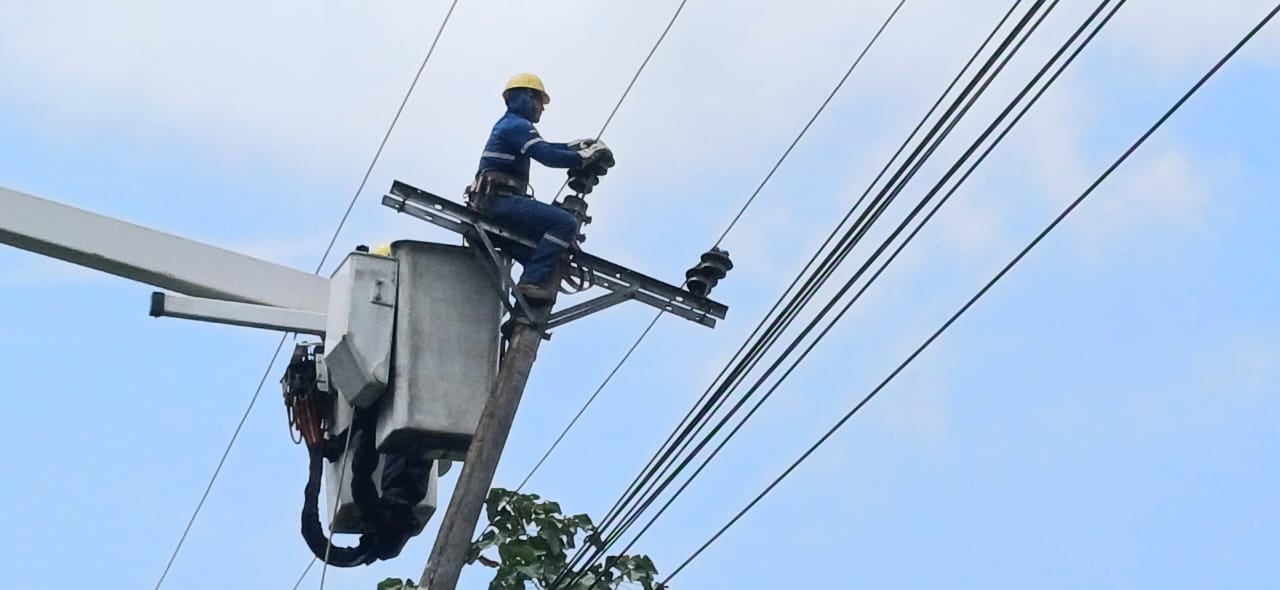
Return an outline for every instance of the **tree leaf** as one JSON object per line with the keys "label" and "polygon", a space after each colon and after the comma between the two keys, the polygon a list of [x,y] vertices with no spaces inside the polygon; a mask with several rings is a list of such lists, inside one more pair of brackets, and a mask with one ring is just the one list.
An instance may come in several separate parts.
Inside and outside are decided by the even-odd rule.
{"label": "tree leaf", "polygon": [[536,560],[538,556],[537,551],[526,542],[513,542],[502,545],[499,549],[501,558],[504,564],[518,565],[532,562]]}
{"label": "tree leaf", "polygon": [[[568,567],[566,549],[575,549],[579,543],[579,535],[585,536],[580,543],[602,549],[606,543],[590,517],[586,514],[562,515],[560,503],[543,500],[538,495],[517,493],[493,487],[486,498],[486,512],[489,518],[488,526],[472,544],[468,554],[468,563],[478,563],[495,571],[489,586],[490,590],[527,590],[527,583],[531,581],[546,589]],[[646,590],[664,590],[664,586],[654,582],[657,572],[649,556],[614,555],[606,558],[605,562],[589,568],[571,588],[558,587],[557,590],[615,590],[626,582],[636,582]],[[483,555],[484,550],[497,547],[498,561]],[[378,590],[403,590],[417,586],[380,586]]]}
{"label": "tree leaf", "polygon": [[545,526],[540,526],[536,537],[546,543],[546,552],[550,554],[563,554],[564,550],[564,536],[559,526],[555,523],[549,523]]}
{"label": "tree leaf", "polygon": [[575,525],[585,530],[594,530],[594,524],[591,518],[585,514],[581,514],[573,516],[569,520]]}

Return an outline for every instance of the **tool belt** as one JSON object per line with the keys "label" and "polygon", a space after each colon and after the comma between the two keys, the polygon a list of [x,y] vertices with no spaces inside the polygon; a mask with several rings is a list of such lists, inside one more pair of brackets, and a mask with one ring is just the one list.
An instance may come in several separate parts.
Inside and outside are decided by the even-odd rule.
{"label": "tool belt", "polygon": [[486,210],[493,198],[498,195],[510,195],[531,198],[527,193],[529,187],[527,182],[509,174],[495,170],[485,170],[479,174],[475,182],[466,189],[467,200],[471,207],[478,210]]}

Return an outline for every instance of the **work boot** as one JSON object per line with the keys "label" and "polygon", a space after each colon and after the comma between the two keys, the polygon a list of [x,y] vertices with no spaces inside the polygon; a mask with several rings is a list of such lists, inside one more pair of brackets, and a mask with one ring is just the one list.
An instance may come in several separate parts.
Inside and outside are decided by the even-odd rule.
{"label": "work boot", "polygon": [[528,283],[521,283],[516,286],[517,291],[527,299],[543,301],[551,301],[557,293],[556,288]]}

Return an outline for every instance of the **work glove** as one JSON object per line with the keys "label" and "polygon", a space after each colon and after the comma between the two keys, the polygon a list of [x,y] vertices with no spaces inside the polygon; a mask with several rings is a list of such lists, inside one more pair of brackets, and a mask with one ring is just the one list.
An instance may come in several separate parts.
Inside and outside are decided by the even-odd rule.
{"label": "work glove", "polygon": [[583,158],[584,163],[592,161],[592,159],[598,157],[597,154],[609,151],[607,146],[603,141],[595,140],[577,140],[573,143],[586,142],[590,142],[581,144],[583,147],[578,148],[578,154]]}
{"label": "work glove", "polygon": [[589,169],[594,168],[600,170],[599,174],[603,174],[605,169],[606,170],[616,164],[612,152],[603,141],[596,141],[589,146],[577,152],[583,158],[583,162],[580,168],[585,169]]}
{"label": "work glove", "polygon": [[587,139],[579,139],[571,141],[566,144],[570,149],[577,150],[582,150],[599,141],[593,138],[589,138]]}

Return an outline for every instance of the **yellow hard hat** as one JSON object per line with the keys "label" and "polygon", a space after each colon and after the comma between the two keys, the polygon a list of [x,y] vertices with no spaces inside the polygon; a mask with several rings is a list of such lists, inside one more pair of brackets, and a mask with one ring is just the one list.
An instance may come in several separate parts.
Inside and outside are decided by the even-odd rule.
{"label": "yellow hard hat", "polygon": [[382,256],[390,256],[391,250],[391,246],[388,242],[388,244],[381,244],[373,248],[370,252],[375,255]]}
{"label": "yellow hard hat", "polygon": [[550,104],[550,96],[546,91],[542,81],[539,77],[533,74],[525,73],[521,73],[515,75],[509,80],[504,89],[503,94],[510,90],[517,88],[528,88],[539,91],[544,98],[544,104]]}

